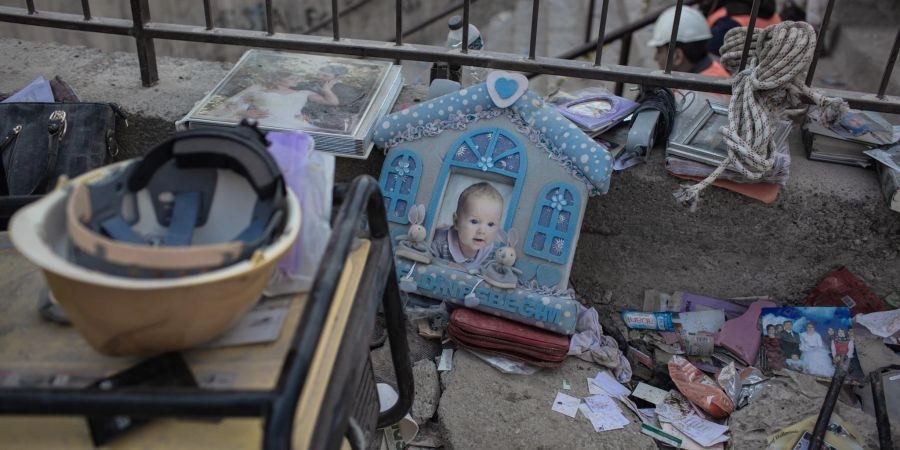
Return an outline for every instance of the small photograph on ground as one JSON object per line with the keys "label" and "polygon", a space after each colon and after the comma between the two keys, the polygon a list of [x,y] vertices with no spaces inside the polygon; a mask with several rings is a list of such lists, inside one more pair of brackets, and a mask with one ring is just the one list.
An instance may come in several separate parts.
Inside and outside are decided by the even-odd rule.
{"label": "small photograph on ground", "polygon": [[761,323],[763,342],[767,367],[772,370],[783,369],[793,370],[820,377],[832,377],[838,365],[847,362],[852,377],[858,365],[853,337],[852,323],[849,309],[844,307],[778,307],[780,308],[762,308]]}

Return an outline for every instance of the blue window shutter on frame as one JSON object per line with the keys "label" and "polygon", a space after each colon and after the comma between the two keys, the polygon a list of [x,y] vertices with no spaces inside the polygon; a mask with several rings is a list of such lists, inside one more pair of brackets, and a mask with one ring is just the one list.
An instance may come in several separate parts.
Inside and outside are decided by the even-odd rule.
{"label": "blue window shutter on frame", "polygon": [[[445,186],[454,167],[494,173],[506,176],[513,180],[513,192],[504,208],[507,213],[503,226],[503,230],[509,230],[512,224],[523,185],[527,164],[526,149],[515,135],[503,128],[479,128],[465,134],[456,140],[448,150],[435,186],[441,188]],[[431,230],[434,224],[432,220],[436,217],[441,195],[435,195],[430,203],[426,216],[425,230]]]}
{"label": "blue window shutter on frame", "polygon": [[552,183],[544,187],[535,204],[534,210],[526,240],[524,250],[526,254],[560,264],[566,264],[572,247],[572,242],[577,231],[578,217],[581,205],[580,195],[574,186],[566,183]]}
{"label": "blue window shutter on frame", "polygon": [[389,159],[383,166],[380,178],[380,185],[384,199],[388,220],[395,223],[408,224],[408,211],[415,201],[418,188],[422,173],[422,165],[421,160],[416,154],[409,150],[400,150],[389,155]]}

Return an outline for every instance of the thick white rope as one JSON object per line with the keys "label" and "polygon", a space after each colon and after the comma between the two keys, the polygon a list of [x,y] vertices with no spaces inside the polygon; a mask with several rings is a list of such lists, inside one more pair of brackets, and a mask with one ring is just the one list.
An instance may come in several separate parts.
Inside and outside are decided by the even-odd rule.
{"label": "thick white rope", "polygon": [[708,177],[693,186],[683,185],[674,195],[677,201],[695,211],[699,203],[700,192],[712,183],[727,169],[731,169],[752,180],[759,180],[775,163],[774,123],[786,109],[798,108],[804,104],[804,99],[820,107],[822,112],[821,121],[829,127],[850,110],[841,98],[828,97],[805,85],[805,79],[816,47],[816,33],[809,23],[788,21],[761,29],[754,30],[745,70],[738,73],[747,27],[732,28],[727,33],[720,51],[722,65],[734,75],[732,79],[732,96],[729,104],[728,125],[721,129],[728,147],[728,156]]}

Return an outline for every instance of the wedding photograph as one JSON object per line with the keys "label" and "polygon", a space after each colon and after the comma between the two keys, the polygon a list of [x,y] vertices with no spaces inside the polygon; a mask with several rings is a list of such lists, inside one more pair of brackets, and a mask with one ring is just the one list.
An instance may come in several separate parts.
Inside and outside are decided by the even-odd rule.
{"label": "wedding photograph", "polygon": [[844,307],[782,307],[778,308],[762,308],[761,325],[767,365],[771,370],[786,369],[821,377],[832,377],[838,365],[847,363],[852,373],[856,356],[851,319],[849,309]]}

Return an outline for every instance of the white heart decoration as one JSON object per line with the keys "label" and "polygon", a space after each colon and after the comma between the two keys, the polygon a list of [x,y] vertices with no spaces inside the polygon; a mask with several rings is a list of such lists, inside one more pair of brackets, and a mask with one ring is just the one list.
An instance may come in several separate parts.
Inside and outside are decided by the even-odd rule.
{"label": "white heart decoration", "polygon": [[487,89],[490,97],[496,106],[500,108],[506,108],[510,106],[514,103],[524,94],[528,87],[528,80],[525,76],[521,74],[502,71],[491,71],[487,78]]}

